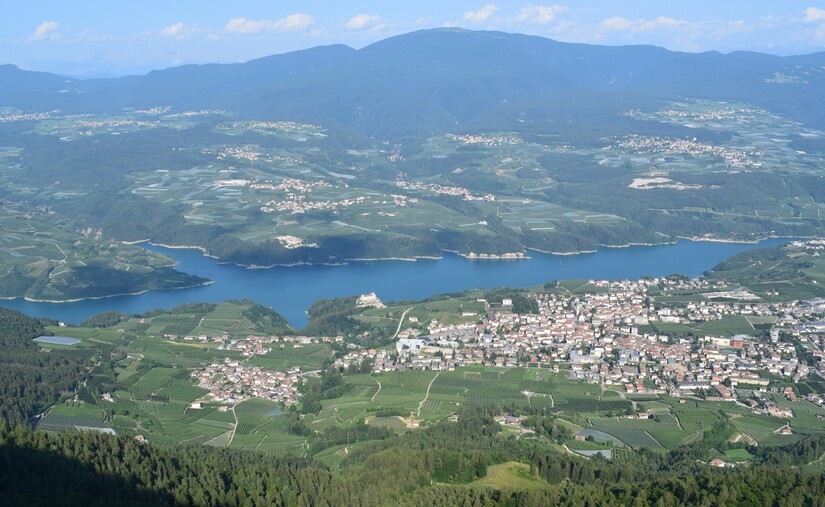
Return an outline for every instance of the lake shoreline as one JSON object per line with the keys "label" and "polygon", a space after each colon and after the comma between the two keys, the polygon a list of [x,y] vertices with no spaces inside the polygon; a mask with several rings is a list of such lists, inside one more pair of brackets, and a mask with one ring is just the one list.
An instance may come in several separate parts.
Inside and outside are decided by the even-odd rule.
{"label": "lake shoreline", "polygon": [[473,288],[490,289],[497,287],[523,288],[540,286],[550,280],[587,279],[612,280],[664,276],[675,273],[697,278],[726,258],[754,248],[775,246],[796,238],[769,239],[758,245],[679,240],[671,244],[622,248],[606,247],[587,255],[554,255],[532,252],[528,263],[517,259],[470,259],[445,251],[438,261],[410,262],[353,262],[332,268],[324,266],[276,267],[269,269],[253,269],[219,262],[202,254],[199,249],[172,249],[149,245],[144,248],[169,256],[179,263],[177,270],[211,280],[209,284],[184,290],[152,290],[137,295],[115,296],[57,304],[28,301],[22,298],[0,301],[0,305],[34,316],[50,318],[68,323],[78,323],[93,315],[108,311],[118,311],[128,314],[141,314],[152,309],[167,308],[194,302],[217,302],[235,299],[248,299],[275,309],[296,328],[303,328],[308,322],[306,311],[314,302],[374,292],[384,301],[421,300],[436,294],[459,292]]}
{"label": "lake shoreline", "polygon": [[[763,238],[752,240],[720,239],[703,237],[673,236],[674,241],[664,241],[660,243],[632,242],[620,244],[598,244],[595,249],[587,250],[561,251],[552,251],[529,247],[522,252],[514,252],[503,254],[465,253],[446,249],[441,251],[454,254],[469,260],[530,260],[531,258],[527,253],[531,251],[553,256],[571,256],[597,253],[599,248],[611,248],[651,247],[673,245],[682,240],[696,242],[741,244],[756,244],[771,239],[812,239],[816,237],[799,237],[775,236],[771,235]],[[231,265],[254,270],[263,270],[281,267],[345,266],[351,263],[395,261],[414,262],[421,260],[443,260],[444,256],[426,256],[363,258],[345,259],[341,262],[313,262],[275,263],[267,265],[247,264],[231,261],[221,260],[219,257],[209,254],[205,247],[154,243],[147,239],[126,243],[133,244],[147,243],[152,246],[171,249],[191,249],[200,251],[203,256],[216,260],[219,265]]]}
{"label": "lake shoreline", "polygon": [[93,296],[61,300],[37,299],[26,296],[6,297],[0,297],[0,300],[5,300],[9,301],[20,300],[33,303],[60,304],[69,303],[76,303],[86,301],[104,300],[110,298],[134,296],[138,296],[152,292],[162,292],[180,290],[184,290],[207,286],[215,283],[212,279],[202,283],[190,285],[182,287],[158,288],[146,289],[137,292],[121,293],[102,296]]}
{"label": "lake shoreline", "polygon": [[[790,241],[797,239],[812,239],[807,237],[793,238],[782,236],[771,236],[756,240],[740,240],[699,237],[675,236],[676,240],[659,243],[630,243],[619,245],[598,245],[597,249],[566,252],[547,251],[536,248],[527,248],[524,253],[492,254],[467,254],[444,249],[443,252],[450,253],[470,261],[496,261],[529,260],[533,259],[526,252],[532,251],[547,255],[568,257],[583,254],[596,254],[599,248],[618,249],[636,247],[649,247],[675,245],[679,240],[700,243],[757,244],[770,239],[786,239]],[[152,246],[174,250],[197,250],[205,257],[213,260],[219,265],[232,265],[249,270],[268,270],[281,267],[285,268],[322,266],[327,267],[340,267],[355,263],[381,262],[388,261],[415,262],[419,260],[444,260],[443,256],[425,256],[374,258],[356,258],[337,263],[319,263],[301,262],[288,264],[250,265],[229,261],[222,261],[217,257],[209,254],[204,247],[189,245],[170,245],[159,243],[154,243],[147,239],[122,243],[132,245],[146,243]],[[10,301],[21,300],[33,303],[58,304],[108,299],[118,297],[140,296],[148,293],[190,289],[207,286],[215,283],[212,279],[207,282],[179,287],[146,289],[139,291],[99,296],[93,296],[61,300],[41,299],[24,296],[0,297],[0,300]],[[180,261],[176,258],[174,266],[180,266]]]}

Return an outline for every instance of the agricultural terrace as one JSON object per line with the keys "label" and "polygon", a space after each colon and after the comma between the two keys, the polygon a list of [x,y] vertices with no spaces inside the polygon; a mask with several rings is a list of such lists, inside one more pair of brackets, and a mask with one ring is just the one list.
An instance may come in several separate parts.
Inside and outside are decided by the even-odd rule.
{"label": "agricultural terrace", "polygon": [[176,262],[167,256],[124,243],[102,240],[100,231],[90,228],[79,231],[80,227],[71,221],[48,212],[44,209],[25,209],[20,205],[3,203],[0,211],[0,297],[26,297],[37,300],[61,301],[139,292],[151,289],[167,289],[191,287],[204,284],[207,280],[171,270]]}

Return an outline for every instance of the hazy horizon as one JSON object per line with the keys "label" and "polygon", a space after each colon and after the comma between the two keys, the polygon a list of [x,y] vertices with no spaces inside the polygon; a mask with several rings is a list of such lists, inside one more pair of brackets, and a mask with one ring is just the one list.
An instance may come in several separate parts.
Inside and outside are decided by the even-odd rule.
{"label": "hazy horizon", "polygon": [[597,44],[610,46],[648,44],[676,51],[694,52],[715,51],[723,52],[752,51],[783,56],[825,51],[825,11],[808,1],[772,2],[693,2],[689,5],[655,3],[647,0],[621,4],[603,0],[569,3],[537,4],[526,1],[457,1],[446,5],[429,0],[410,5],[367,1],[339,3],[318,2],[297,7],[250,0],[207,8],[188,0],[174,3],[144,2],[139,5],[113,5],[94,0],[77,5],[7,0],[3,2],[7,15],[0,22],[0,61],[28,70],[45,71],[73,77],[121,76],[187,64],[243,62],[270,55],[332,44],[343,44],[357,49],[393,36],[424,29],[454,27],[535,35],[564,42]]}

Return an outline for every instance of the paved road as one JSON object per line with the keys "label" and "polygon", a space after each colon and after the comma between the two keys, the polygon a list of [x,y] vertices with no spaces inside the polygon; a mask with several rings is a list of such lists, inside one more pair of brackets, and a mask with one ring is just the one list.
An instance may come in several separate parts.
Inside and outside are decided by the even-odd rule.
{"label": "paved road", "polygon": [[396,337],[399,333],[404,320],[408,312],[412,310],[414,306],[405,310],[402,314],[398,324],[397,329],[395,333],[392,338],[393,339],[397,338]]}

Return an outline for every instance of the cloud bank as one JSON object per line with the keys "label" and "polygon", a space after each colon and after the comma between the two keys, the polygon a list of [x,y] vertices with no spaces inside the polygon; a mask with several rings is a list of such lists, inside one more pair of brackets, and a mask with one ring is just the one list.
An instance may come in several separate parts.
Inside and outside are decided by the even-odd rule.
{"label": "cloud bank", "polygon": [[306,29],[314,23],[313,17],[307,14],[301,13],[295,13],[275,21],[269,20],[251,20],[243,17],[233,18],[226,24],[224,28],[226,32],[236,34],[256,34],[266,32],[284,32],[301,31]]}

